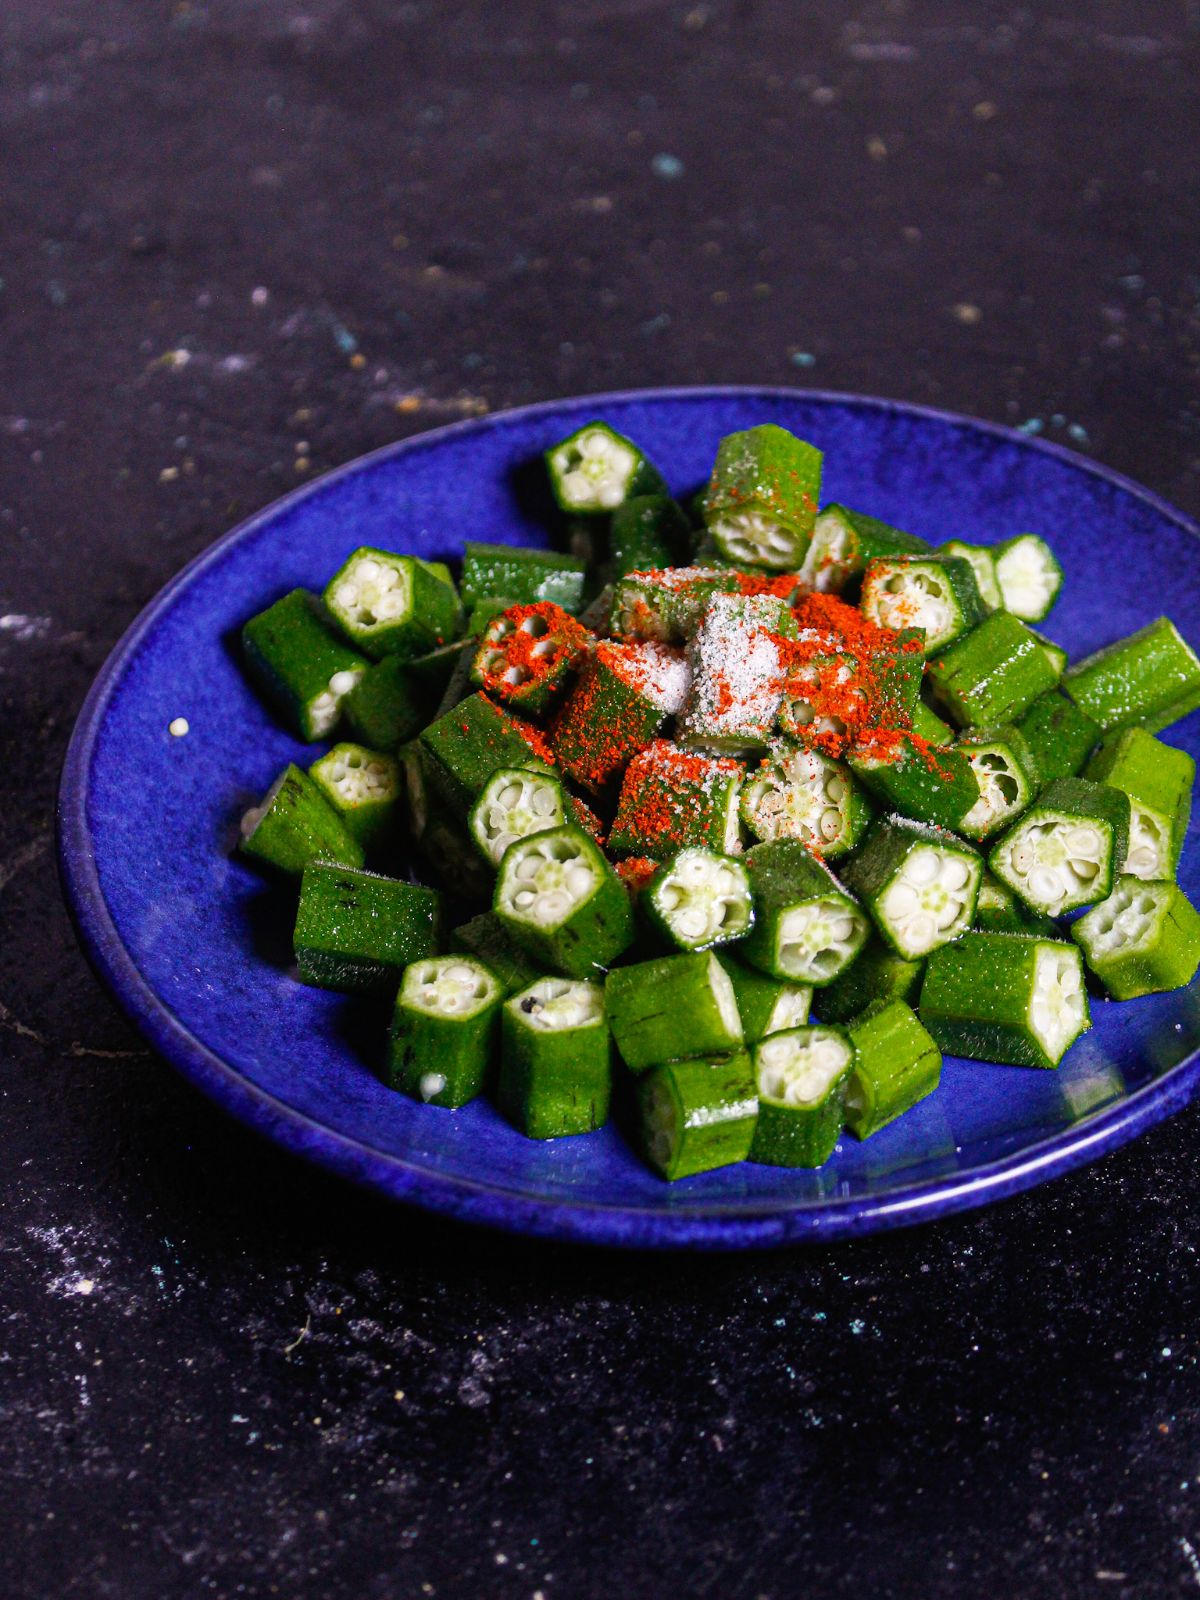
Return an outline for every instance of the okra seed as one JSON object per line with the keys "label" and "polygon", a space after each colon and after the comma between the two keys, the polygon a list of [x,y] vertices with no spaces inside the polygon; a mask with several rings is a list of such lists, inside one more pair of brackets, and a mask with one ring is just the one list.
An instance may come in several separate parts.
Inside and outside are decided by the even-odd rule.
{"label": "okra seed", "polygon": [[419,1090],[423,1100],[429,1102],[445,1089],[446,1083],[445,1077],[441,1073],[430,1072],[422,1075],[419,1081]]}

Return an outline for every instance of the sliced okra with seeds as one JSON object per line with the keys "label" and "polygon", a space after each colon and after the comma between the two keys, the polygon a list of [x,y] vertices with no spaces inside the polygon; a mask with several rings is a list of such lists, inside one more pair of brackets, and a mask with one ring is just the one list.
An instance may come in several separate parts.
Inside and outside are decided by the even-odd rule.
{"label": "sliced okra with seeds", "polygon": [[939,553],[952,557],[966,560],[972,568],[981,599],[987,611],[999,609],[1004,604],[996,572],[995,553],[991,548],[958,540],[951,540],[939,547]]}
{"label": "sliced okra with seeds", "polygon": [[970,760],[980,786],[980,799],[959,824],[959,831],[972,840],[985,840],[997,833],[1023,812],[1031,802],[1039,785],[1033,757],[1018,728],[1010,725],[992,729],[972,728],[965,731],[958,740],[958,747]]}
{"label": "sliced okra with seeds", "polygon": [[294,733],[308,742],[328,737],[340,721],[344,702],[369,667],[366,657],[337,637],[325,626],[318,598],[307,590],[295,589],[245,624],[242,631],[243,655],[248,672]]}
{"label": "sliced okra with seeds", "polygon": [[632,496],[666,493],[666,486],[659,472],[633,441],[622,435],[603,422],[593,420],[544,452],[552,491],[561,511],[573,516],[609,515]]}
{"label": "sliced okra with seeds", "polygon": [[848,1036],[839,1028],[813,1024],[776,1034],[758,1043],[752,1055],[760,1109],[748,1159],[770,1165],[809,1168],[821,1166],[831,1156],[844,1124],[844,1097],[855,1053]]}
{"label": "sliced okra with seeds", "polygon": [[844,868],[845,883],[863,901],[883,939],[901,956],[910,961],[920,959],[971,927],[983,866],[979,853],[952,833],[897,816],[876,818],[860,850]]}
{"label": "sliced okra with seeds", "polygon": [[994,612],[953,644],[928,661],[927,672],[929,689],[939,708],[958,726],[996,726],[1018,718],[1041,696],[1054,688],[1059,677],[1039,642],[1025,624],[1005,610]]}
{"label": "sliced okra with seeds", "polygon": [[754,914],[747,872],[739,861],[697,846],[681,849],[662,864],[648,884],[640,903],[650,923],[664,940],[679,950],[698,951],[739,939],[749,930]]}
{"label": "sliced okra with seeds", "polygon": [[549,774],[521,768],[500,768],[487,780],[468,819],[468,831],[486,861],[497,867],[506,850],[519,839],[562,825],[566,819],[566,803],[561,784]]}
{"label": "sliced okra with seeds", "polygon": [[604,1014],[603,990],[597,983],[555,976],[541,978],[506,1002],[501,1011],[501,1049],[497,1098],[502,1113],[527,1137],[545,1139],[590,1132],[607,1122],[611,1096],[611,1042]]}
{"label": "sliced okra with seeds", "polygon": [[979,781],[968,757],[955,747],[929,747],[901,733],[890,748],[879,750],[870,745],[847,756],[848,765],[872,795],[890,810],[937,826],[956,829],[980,798]]}
{"label": "sliced okra with seeds", "polygon": [[584,662],[578,678],[550,727],[550,740],[556,759],[567,777],[595,795],[620,779],[630,760],[659,734],[668,718],[683,709],[689,678],[687,663],[682,653],[652,642],[601,641]]}
{"label": "sliced okra with seeds", "polygon": [[740,850],[739,799],[745,768],[735,759],[683,751],[668,740],[655,740],[629,762],[622,781],[616,814],[608,838],[609,851],[617,855],[661,857],[681,847],[695,845],[726,854]]}
{"label": "sliced okra with seeds", "polygon": [[293,764],[289,764],[275,781],[260,804],[247,810],[241,819],[239,847],[242,853],[264,866],[289,876],[299,877],[312,860],[323,859],[361,868],[364,858],[362,847],[311,777]]}
{"label": "sliced okra with seeds", "polygon": [[644,640],[675,645],[685,644],[697,630],[710,600],[716,593],[738,593],[737,577],[733,571],[693,565],[631,572],[618,580],[614,587],[608,622],[611,633],[618,638]]}
{"label": "sliced okra with seeds", "polygon": [[850,736],[851,722],[861,720],[868,711],[868,697],[857,658],[849,652],[832,650],[827,654],[817,655],[790,670],[784,683],[778,714],[778,725],[784,734],[800,743],[811,745],[818,742],[830,753],[840,754]]}
{"label": "sliced okra with seeds", "polygon": [[1141,727],[1131,727],[1106,737],[1083,771],[1088,779],[1114,787],[1128,795],[1131,806],[1129,849],[1121,872],[1146,880],[1173,879],[1190,818],[1196,763],[1187,752],[1163,743]]}
{"label": "sliced okra with seeds", "polygon": [[800,568],[811,539],[819,501],[822,455],[816,448],[774,424],[765,424],[722,438],[704,501],[704,516],[708,532],[721,554],[733,562],[785,571]]}
{"label": "sliced okra with seeds", "polygon": [[506,711],[481,692],[472,695],[428,725],[415,742],[422,763],[427,787],[447,803],[454,816],[465,818],[489,776],[500,767],[529,767],[537,771],[550,769],[549,750],[539,732],[532,725]]}
{"label": "sliced okra with seeds", "polygon": [[515,841],[505,852],[499,866],[493,909],[529,955],[551,971],[578,978],[587,978],[610,965],[633,941],[633,920],[628,896],[613,868],[595,842],[577,824],[565,824]]}
{"label": "sliced okra with seeds", "polygon": [[484,630],[472,666],[472,682],[518,714],[536,717],[544,715],[562,697],[592,642],[592,636],[575,618],[550,601],[512,607],[491,620]]}
{"label": "sliced okra with seeds", "polygon": [[1108,896],[1128,847],[1130,807],[1128,796],[1115,789],[1078,778],[1062,778],[1046,786],[1029,809],[994,843],[988,858],[989,869],[1033,909],[1053,917]]}
{"label": "sliced okra with seeds", "polygon": [[300,978],[307,984],[341,991],[394,994],[404,968],[411,962],[432,956],[438,947],[442,897],[433,889],[320,860],[309,863],[304,871],[294,932],[294,947]]}
{"label": "sliced okra with seeds", "polygon": [[856,1054],[845,1096],[846,1126],[855,1137],[865,1141],[938,1088],[943,1057],[937,1044],[908,1004],[898,999],[880,999],[848,1024],[847,1030]]}
{"label": "sliced okra with seeds", "polygon": [[1103,648],[1067,669],[1062,678],[1062,690],[1105,731],[1138,724],[1155,733],[1200,705],[1200,660],[1169,619],[1162,617],[1138,631]]}
{"label": "sliced okra with seeds", "polygon": [[391,1087],[419,1100],[451,1109],[461,1106],[482,1092],[493,1059],[503,988],[497,977],[483,962],[461,954],[449,954],[413,962],[405,968],[394,1011],[389,1046],[389,1080]]}
{"label": "sliced okra with seeds", "polygon": [[512,937],[509,931],[493,911],[487,909],[451,931],[447,941],[450,950],[465,953],[485,965],[498,981],[506,998],[527,987],[543,974]]}
{"label": "sliced okra with seeds", "polygon": [[746,1043],[751,1044],[772,1034],[802,1025],[808,1021],[813,993],[811,986],[772,978],[741,961],[732,950],[725,948],[718,951],[718,958],[732,983]]}
{"label": "sliced okra with seeds", "polygon": [[796,839],[780,839],[755,845],[746,856],[755,908],[755,925],[739,946],[739,954],[754,966],[775,977],[820,986],[830,983],[854,959],[866,938],[869,924],[861,907],[825,867]]}
{"label": "sliced okra with seeds", "polygon": [[819,751],[779,741],[742,788],[741,813],[744,824],[757,839],[796,838],[827,859],[834,859],[854,849],[870,821],[873,809],[848,767]]}
{"label": "sliced okra with seeds", "polygon": [[1051,918],[1026,906],[1010,887],[985,869],[981,880],[975,914],[975,927],[977,931],[992,933],[1025,933],[1051,939],[1060,939],[1060,928]]}
{"label": "sliced okra with seeds", "polygon": [[636,1072],[673,1059],[723,1053],[740,1047],[744,1037],[733,984],[716,954],[706,951],[664,957],[612,969],[605,980],[605,1006],[616,1047],[629,1069]]}
{"label": "sliced okra with seeds", "polygon": [[666,494],[645,494],[626,499],[613,514],[609,530],[609,566],[614,577],[619,578],[629,573],[671,568],[686,560],[689,529],[687,516],[679,504]]}
{"label": "sliced okra with seeds", "polygon": [[379,658],[392,654],[410,660],[454,639],[462,630],[462,609],[455,589],[417,558],[370,547],[356,549],[326,586],[323,597],[328,612],[345,636],[368,655]]}
{"label": "sliced okra with seeds", "polygon": [[1076,776],[1081,772],[1090,752],[1101,736],[1100,726],[1059,690],[1053,689],[1038,697],[1015,722],[1032,755],[1039,782],[1043,785],[1061,777]]}
{"label": "sliced okra with seeds", "polygon": [[1090,1019],[1080,954],[1072,945],[1022,934],[972,932],[930,956],[921,992],[920,1019],[942,1049],[967,1058],[1042,1068],[1056,1068],[1068,1048],[1090,1027]]}
{"label": "sliced okra with seeds", "polygon": [[1176,884],[1169,882],[1146,882],[1133,876],[1119,877],[1111,895],[1071,925],[1070,933],[1082,950],[1089,967],[1118,1001],[1182,987],[1190,983],[1200,965],[1200,915]]}
{"label": "sliced okra with seeds", "polygon": [[806,586],[819,592],[843,593],[861,576],[870,561],[878,557],[901,554],[918,554],[929,549],[927,541],[896,528],[879,519],[850,509],[838,503],[831,503],[821,510],[815,520],[812,538],[800,569],[800,575]]}
{"label": "sliced okra with seeds", "polygon": [[797,626],[789,606],[772,596],[717,595],[712,598],[686,653],[691,675],[687,698],[679,725],[678,740],[688,746],[733,753],[765,748],[774,728],[782,697],[783,651],[787,641],[796,638]]}
{"label": "sliced okra with seeds", "polygon": [[863,582],[861,608],[865,616],[875,624],[897,631],[917,627],[924,631],[926,656],[941,650],[982,621],[985,612],[971,564],[960,558],[931,555],[875,558],[868,566]]}
{"label": "sliced okra with seeds", "polygon": [[401,794],[400,765],[394,757],[351,742],[342,742],[309,767],[309,773],[353,836],[369,851],[385,842],[393,832],[398,804]]}
{"label": "sliced okra with seeds", "polygon": [[459,587],[463,602],[470,609],[485,601],[506,597],[508,604],[527,604],[545,600],[553,601],[569,612],[577,611],[582,601],[588,563],[575,556],[527,547],[467,541],[464,547]]}
{"label": "sliced okra with seeds", "polygon": [[750,1054],[740,1051],[724,1057],[672,1061],[656,1066],[638,1081],[639,1143],[648,1163],[670,1182],[747,1159],[751,1147],[759,1107]]}
{"label": "sliced okra with seeds", "polygon": [[855,960],[831,985],[820,991],[819,1008],[821,1020],[830,1023],[847,1023],[870,1005],[880,1000],[899,999],[915,1006],[925,961],[907,959],[897,954],[876,934],[872,934]]}
{"label": "sliced okra with seeds", "polygon": [[1054,605],[1063,581],[1062,569],[1047,543],[1036,535],[1027,533],[1008,539],[995,547],[994,554],[996,577],[1004,609],[1027,622],[1038,622],[1045,618]]}

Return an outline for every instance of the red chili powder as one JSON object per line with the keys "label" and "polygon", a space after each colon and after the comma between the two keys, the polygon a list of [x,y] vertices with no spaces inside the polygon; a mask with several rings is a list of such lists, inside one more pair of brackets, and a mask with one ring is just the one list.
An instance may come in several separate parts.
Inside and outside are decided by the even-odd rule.
{"label": "red chili powder", "polygon": [[628,858],[617,863],[616,872],[632,895],[636,895],[645,888],[658,869],[659,863],[651,858],[643,856]]}
{"label": "red chili powder", "polygon": [[734,758],[703,756],[684,751],[665,740],[656,740],[630,762],[625,774],[612,833],[630,833],[646,845],[678,848],[692,838],[698,810],[707,800],[718,777],[739,775],[744,769]]}

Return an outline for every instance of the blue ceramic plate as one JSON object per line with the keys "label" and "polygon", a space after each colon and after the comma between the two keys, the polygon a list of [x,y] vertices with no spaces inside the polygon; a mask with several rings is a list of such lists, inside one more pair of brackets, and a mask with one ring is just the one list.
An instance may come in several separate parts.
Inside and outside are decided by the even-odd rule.
{"label": "blue ceramic plate", "polygon": [[[544,447],[598,414],[642,443],[680,493],[703,480],[720,436],[761,422],[781,423],[826,451],[826,497],[866,509],[937,542],[953,537],[989,542],[1029,528],[1050,537],[1067,575],[1050,631],[1075,656],[1145,623],[1167,605],[1186,637],[1200,639],[1197,529],[1151,494],[1060,449],[983,424],[896,403],[782,390],[721,389],[648,392],[557,402],[455,426],[382,450],[289,497],[213,545],[161,592],[118,645],[89,694],[68,752],[60,798],[60,852],[65,888],[90,959],[149,1042],[224,1108],[285,1146],[398,1199],[514,1231],[636,1247],[745,1247],[871,1231],[978,1205],[1037,1183],[1102,1154],[1183,1105],[1200,1078],[1200,1011],[1195,990],[1094,1008],[1095,1026],[1057,1073],[947,1060],[939,1091],[865,1145],[846,1138],[827,1167],[812,1173],[744,1164],[668,1186],[644,1168],[613,1129],[542,1145],[519,1136],[483,1101],[451,1114],[386,1091],[370,1067],[384,1023],[356,1001],[304,987],[288,976],[288,931],[273,918],[259,878],[230,855],[237,817],[288,761],[314,758],[275,725],[241,676],[233,644],[241,621],[296,585],[318,587],[357,544],[452,557],[466,538],[545,544],[533,462]],[[1200,743],[1200,716],[1168,732],[1194,753]],[[1185,851],[1183,886],[1196,897],[1200,851]],[[167,726],[182,715],[192,731],[175,739]]]}

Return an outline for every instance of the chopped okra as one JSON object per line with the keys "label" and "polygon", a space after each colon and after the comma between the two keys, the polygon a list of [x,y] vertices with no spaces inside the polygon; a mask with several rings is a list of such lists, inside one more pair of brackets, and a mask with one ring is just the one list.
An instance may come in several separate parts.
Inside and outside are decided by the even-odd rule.
{"label": "chopped okra", "polygon": [[1011,888],[985,869],[981,880],[975,914],[975,927],[977,931],[993,933],[1030,933],[1052,939],[1061,938],[1059,926],[1049,917],[1028,907]]}
{"label": "chopped okra", "polygon": [[874,1002],[846,1026],[856,1054],[845,1094],[846,1127],[859,1140],[869,1138],[938,1088],[943,1057],[937,1044],[910,1007],[903,1000],[892,998]]}
{"label": "chopped okra", "polygon": [[1018,728],[1011,725],[990,730],[975,728],[966,730],[958,741],[958,747],[970,760],[980,787],[980,799],[959,823],[959,830],[970,840],[987,840],[1020,815],[1031,802],[1038,787],[1038,774],[1031,752]]}
{"label": "chopped okra", "polygon": [[980,800],[980,784],[967,754],[954,747],[929,747],[910,736],[900,735],[892,748],[879,753],[870,750],[849,755],[848,764],[852,771],[881,803],[898,814],[942,827],[957,829]]}
{"label": "chopped okra", "polygon": [[1062,675],[1062,690],[1105,731],[1136,725],[1158,732],[1200,705],[1200,660],[1169,619],[1162,617],[1138,631],[1101,649],[1071,667]]}
{"label": "chopped okra", "polygon": [[1187,753],[1160,741],[1142,727],[1129,727],[1106,737],[1083,771],[1088,779],[1119,789],[1129,797],[1131,806],[1129,847],[1121,872],[1146,880],[1173,879],[1190,818],[1196,761]]}
{"label": "chopped okra", "polygon": [[1100,726],[1064,694],[1055,689],[1039,696],[1015,722],[1031,753],[1039,783],[1044,785],[1060,777],[1077,776],[1082,770],[1090,752],[1101,736]]}
{"label": "chopped okra", "polygon": [[587,572],[586,563],[576,557],[552,551],[468,541],[464,546],[459,588],[463,603],[472,610],[484,602],[504,599],[506,606],[550,601],[573,613],[580,608]]}
{"label": "chopped okra", "polygon": [[688,693],[689,671],[683,653],[653,642],[602,641],[585,661],[577,681],[550,726],[549,739],[556,759],[568,778],[595,794],[620,779],[631,758],[653,741],[669,718],[682,710]]}
{"label": "chopped okra", "polygon": [[1115,999],[1125,1000],[1182,987],[1190,983],[1200,965],[1200,915],[1174,882],[1147,882],[1128,876],[1119,878],[1111,895],[1071,925],[1071,934],[1081,948],[1088,965]]}
{"label": "chopped okra", "polygon": [[711,599],[689,648],[690,685],[680,724],[680,741],[690,746],[733,753],[764,748],[773,730],[781,703],[786,642],[796,636],[796,622],[787,604],[771,596],[716,596]]}
{"label": "chopped okra", "polygon": [[773,977],[819,986],[830,983],[854,959],[867,936],[868,923],[861,907],[828,870],[796,839],[780,839],[755,845],[746,855],[756,919],[750,934],[739,944],[739,955]]}
{"label": "chopped okra", "polygon": [[971,564],[960,558],[933,555],[875,558],[867,568],[863,583],[862,611],[875,624],[897,631],[909,628],[923,629],[927,656],[941,650],[984,619],[984,607]]}
{"label": "chopped okra", "polygon": [[833,983],[820,991],[818,1008],[822,1022],[844,1024],[856,1017],[870,1005],[880,1000],[901,999],[914,1006],[926,963],[921,959],[907,959],[897,954],[876,934],[872,934],[855,960]]}
{"label": "chopped okra", "polygon": [[605,980],[605,1005],[616,1048],[631,1071],[638,1072],[667,1061],[724,1052],[738,1048],[743,1043],[743,1030],[733,985],[717,955],[706,951],[669,956],[613,969]]}
{"label": "chopped okra", "polygon": [[291,763],[279,776],[259,805],[249,808],[240,820],[240,852],[266,867],[284,875],[299,877],[312,860],[323,859],[361,868],[364,860],[363,848],[312,778]]}
{"label": "chopped okra", "polygon": [[312,985],[349,992],[394,993],[408,963],[433,956],[440,936],[441,896],[433,889],[349,868],[324,860],[311,862],[304,870],[294,932],[294,947],[301,980]]}
{"label": "chopped okra", "polygon": [[722,555],[734,563],[777,570],[798,570],[807,551],[818,510],[822,461],[821,451],[774,424],[766,424],[728,436],[721,441],[702,510],[710,537]]}
{"label": "chopped okra", "polygon": [[633,757],[625,771],[613,824],[607,840],[611,854],[660,857],[682,847],[695,845],[726,854],[740,850],[739,797],[745,770],[737,760],[686,751],[661,738]]}
{"label": "chopped okra", "polygon": [[588,630],[559,606],[544,602],[515,606],[494,617],[485,628],[474,659],[471,678],[476,685],[519,714],[536,717],[544,715],[564,693],[593,640]]}
{"label": "chopped okra", "polygon": [[496,976],[482,962],[462,955],[444,955],[416,961],[405,968],[394,1011],[389,1052],[389,1081],[392,1087],[424,1102],[450,1108],[461,1106],[482,1093],[494,1053],[502,988]]}
{"label": "chopped okra", "polygon": [[1071,945],[1021,934],[972,932],[930,956],[921,992],[919,1017],[943,1050],[974,1059],[1042,1068],[1056,1068],[1066,1051],[1091,1025],[1079,952]]}
{"label": "chopped okra", "polygon": [[427,789],[437,794],[458,817],[466,817],[486,781],[498,767],[528,767],[545,771],[552,766],[552,754],[541,733],[531,724],[511,715],[481,692],[471,696],[427,726],[416,742],[415,751]]}
{"label": "chopped okra", "polygon": [[927,542],[875,518],[833,502],[821,510],[815,521],[812,538],[799,573],[807,586],[819,592],[842,593],[861,577],[870,561],[878,557],[902,554],[918,554],[929,549]]}
{"label": "chopped okra", "polygon": [[813,991],[811,986],[773,978],[743,963],[732,950],[725,946],[716,953],[732,984],[746,1042],[752,1044],[772,1034],[802,1025],[809,1019]]}
{"label": "chopped okra", "polygon": [[973,847],[948,831],[895,816],[876,818],[861,847],[844,869],[845,883],[862,900],[883,939],[905,960],[916,961],[956,938],[971,926],[984,864]]}
{"label": "chopped okra", "polygon": [[821,1166],[830,1157],[843,1127],[845,1090],[854,1058],[854,1050],[847,1035],[837,1028],[813,1024],[770,1036],[757,1045],[752,1054],[760,1108],[748,1159],[771,1165],[810,1168]]}
{"label": "chopped okra", "polygon": [[593,1131],[608,1120],[611,1092],[611,1041],[605,1018],[603,991],[597,983],[552,976],[541,978],[506,1002],[501,1010],[501,1045],[497,1098],[501,1111],[527,1138],[548,1139]]}
{"label": "chopped okra", "polygon": [[489,970],[499,983],[506,998],[530,985],[542,974],[491,909],[479,913],[451,931],[447,941],[451,951],[458,951],[474,957]]}
{"label": "chopped okra", "polygon": [[711,567],[687,566],[631,572],[619,580],[614,588],[608,622],[611,633],[618,638],[681,645],[689,641],[698,628],[710,601],[716,593],[738,593],[737,575],[731,571]]}
{"label": "chopped okra", "polygon": [[1004,603],[997,577],[995,554],[990,547],[968,543],[958,540],[950,540],[940,547],[939,554],[966,560],[971,566],[982,601],[988,611],[999,609]]}
{"label": "chopped okra", "polygon": [[638,1082],[639,1140],[647,1161],[670,1182],[747,1159],[759,1110],[751,1059],[744,1050],[722,1057],[671,1061],[654,1067]]}
{"label": "chopped okra", "polygon": [[506,850],[500,862],[493,909],[528,953],[551,970],[576,978],[588,978],[609,966],[633,941],[632,913],[626,892],[600,848],[579,825],[569,823],[516,840]]}
{"label": "chopped okra", "polygon": [[652,926],[665,941],[681,950],[694,951],[737,940],[749,930],[753,917],[752,897],[745,868],[738,860],[698,847],[683,849],[663,863],[647,886],[641,904]]}
{"label": "chopped okra", "polygon": [[394,831],[396,813],[401,791],[400,766],[393,756],[345,741],[310,766],[309,773],[346,826],[367,852],[385,843]]}
{"label": "chopped okra", "polygon": [[520,768],[499,768],[486,782],[468,820],[470,834],[486,860],[497,867],[508,847],[519,839],[563,824],[566,820],[564,795],[559,782],[548,774]]}
{"label": "chopped okra", "polygon": [[678,503],[665,494],[645,494],[626,499],[613,514],[609,530],[609,567],[615,578],[631,573],[668,568],[686,559],[689,527],[686,515]]}
{"label": "chopped okra", "polygon": [[634,442],[602,422],[596,421],[587,424],[544,453],[552,490],[561,510],[573,516],[610,514],[632,496],[661,493],[666,489],[660,474]]}
{"label": "chopped okra", "polygon": [[345,701],[369,667],[366,657],[338,638],[324,624],[318,598],[307,590],[297,588],[245,624],[242,631],[243,655],[248,672],[294,733],[308,742],[328,737],[339,723]]}
{"label": "chopped okra", "polygon": [[1034,534],[1022,534],[1001,543],[994,550],[995,571],[1002,604],[1006,610],[1024,621],[1032,623],[1044,620],[1053,606],[1063,581],[1062,569],[1046,542]]}
{"label": "chopped okra", "polygon": [[1054,917],[1107,896],[1128,850],[1130,807],[1128,797],[1116,789],[1077,778],[1065,778],[1046,786],[1023,816],[995,842],[987,860],[990,869],[1032,909]]}
{"label": "chopped okra", "polygon": [[826,859],[834,859],[855,849],[872,815],[872,807],[849,768],[816,750],[779,741],[746,782],[741,795],[741,818],[754,837],[763,841],[786,837],[797,839]]}
{"label": "chopped okra", "polygon": [[418,657],[454,639],[461,631],[463,618],[457,591],[420,559],[366,546],[355,550],[327,585],[323,598],[330,616],[352,644],[374,658],[395,655],[407,660]]}
{"label": "chopped okra", "polygon": [[1006,611],[996,611],[929,661],[927,672],[929,689],[936,703],[957,726],[992,726],[1018,718],[1042,695],[1055,688],[1059,675],[1035,636],[1026,625]]}

